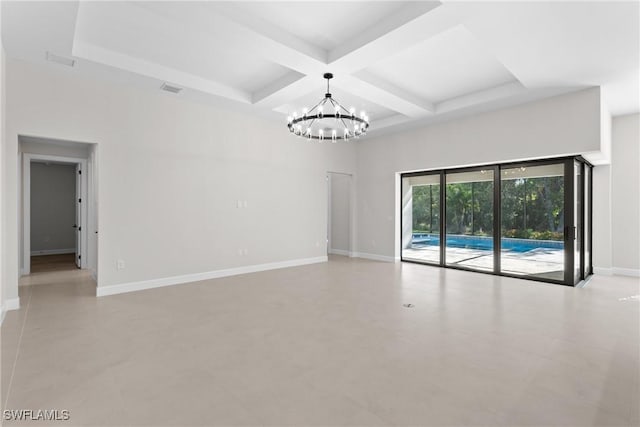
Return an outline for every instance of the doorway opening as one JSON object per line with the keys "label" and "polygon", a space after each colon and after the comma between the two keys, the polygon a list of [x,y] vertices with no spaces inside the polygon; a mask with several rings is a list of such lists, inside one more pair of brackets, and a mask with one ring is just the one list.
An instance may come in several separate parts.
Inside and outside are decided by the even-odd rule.
{"label": "doorway opening", "polygon": [[[97,283],[97,145],[93,144],[48,138],[19,135],[20,168],[21,186],[19,205],[21,209],[20,222],[19,256],[21,276],[44,273],[85,269]],[[19,284],[31,284],[32,278],[27,281]]]}
{"label": "doorway opening", "polygon": [[82,243],[80,242],[78,228],[81,221],[80,205],[79,201],[82,196],[78,190],[82,188],[78,173],[81,171],[80,164],[36,159],[32,159],[30,167],[30,231],[30,273],[53,271],[70,270],[81,266],[80,260]]}
{"label": "doorway opening", "polygon": [[354,256],[353,251],[353,200],[352,182],[353,178],[351,174],[334,172],[327,172],[328,198],[327,235],[327,253],[330,254],[348,256]]}
{"label": "doorway opening", "polygon": [[24,211],[23,262],[23,273],[28,274],[40,272],[79,269],[87,268],[87,256],[82,254],[87,251],[87,183],[87,160],[68,157],[25,153],[23,165],[23,207]]}

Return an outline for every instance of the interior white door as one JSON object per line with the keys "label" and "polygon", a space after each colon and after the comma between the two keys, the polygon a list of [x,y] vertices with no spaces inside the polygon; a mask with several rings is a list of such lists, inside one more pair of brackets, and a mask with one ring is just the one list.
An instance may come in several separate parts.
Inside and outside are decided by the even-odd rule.
{"label": "interior white door", "polygon": [[83,226],[82,221],[82,211],[81,207],[82,202],[82,175],[81,164],[76,164],[76,201],[75,199],[76,206],[76,218],[74,226],[76,233],[76,245],[75,262],[78,268],[81,268],[82,244],[82,238],[81,240]]}

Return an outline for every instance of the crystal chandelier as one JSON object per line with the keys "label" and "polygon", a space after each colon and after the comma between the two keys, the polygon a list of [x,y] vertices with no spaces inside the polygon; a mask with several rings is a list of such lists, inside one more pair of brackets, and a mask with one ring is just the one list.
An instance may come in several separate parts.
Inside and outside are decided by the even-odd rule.
{"label": "crystal chandelier", "polygon": [[311,140],[328,141],[336,142],[339,140],[347,140],[353,138],[357,138],[366,133],[369,127],[369,118],[363,110],[358,117],[353,107],[348,110],[333,98],[329,90],[329,81],[333,78],[333,74],[329,73],[325,73],[323,77],[327,80],[327,92],[322,100],[310,109],[304,108],[300,117],[295,111],[288,119],[288,128],[291,133],[297,136]]}

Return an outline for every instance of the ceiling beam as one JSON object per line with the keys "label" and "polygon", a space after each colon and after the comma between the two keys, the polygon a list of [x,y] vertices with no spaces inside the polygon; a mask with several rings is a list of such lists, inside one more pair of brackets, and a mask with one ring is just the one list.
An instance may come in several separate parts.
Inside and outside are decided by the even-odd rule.
{"label": "ceiling beam", "polygon": [[176,17],[185,22],[190,22],[189,30],[212,36],[212,43],[225,45],[225,40],[219,36],[223,34],[232,34],[234,38],[234,45],[237,49],[245,54],[254,54],[303,74],[308,74],[314,71],[319,63],[326,63],[327,52],[311,44],[298,39],[285,31],[268,24],[255,15],[235,11],[232,6],[221,2],[192,2],[187,10],[178,2],[140,2],[135,4],[139,7],[161,16],[170,21]]}
{"label": "ceiling beam", "polygon": [[376,104],[400,113],[411,118],[417,118],[427,115],[431,112],[423,107],[407,100],[396,94],[378,86],[359,79],[350,75],[342,75],[340,79],[336,79],[333,85]]}
{"label": "ceiling beam", "polygon": [[[352,39],[329,52],[328,58],[328,62],[340,64],[339,60],[378,40],[388,36],[392,32],[405,27],[412,21],[424,16],[442,4],[438,1],[424,1],[420,2],[411,2],[384,19],[375,23]],[[403,45],[395,45],[396,50]],[[350,70],[356,70],[353,66]]]}
{"label": "ceiling beam", "polygon": [[376,87],[380,90],[387,92],[394,95],[407,102],[419,107],[427,112],[433,113],[435,112],[435,108],[434,104],[404,90],[375,75],[364,70],[362,70],[354,74],[353,76],[367,83]]}
{"label": "ceiling beam", "polygon": [[[265,40],[290,49],[291,53],[297,56],[302,55],[321,63],[327,63],[328,51],[297,37],[282,28],[269,23],[257,15],[248,13],[235,7],[231,2],[213,2],[212,4],[216,10],[234,22],[253,32],[258,36],[266,38]],[[268,54],[268,59],[272,59],[271,51],[266,51]],[[289,67],[295,70],[305,72],[297,67]]]}
{"label": "ceiling beam", "polygon": [[252,103],[264,105],[266,103],[270,100],[272,100],[274,95],[299,81],[307,76],[303,74],[295,71],[291,71],[268,85],[252,93]]}
{"label": "ceiling beam", "polygon": [[[413,46],[459,24],[458,16],[453,9],[445,5],[435,7],[428,2],[416,13],[420,14],[413,19],[408,20],[401,25],[392,28],[382,35],[363,33],[359,38],[344,45],[338,47],[329,53],[329,61],[336,72],[347,73],[354,73],[385,58],[392,56],[403,50]],[[417,3],[416,8],[424,3]],[[397,22],[392,17],[388,19]]]}
{"label": "ceiling beam", "polygon": [[281,85],[274,83],[266,88],[261,89],[253,94],[254,104],[269,108],[274,110],[290,102],[294,99],[318,89],[319,76],[311,75],[307,75],[290,83]]}

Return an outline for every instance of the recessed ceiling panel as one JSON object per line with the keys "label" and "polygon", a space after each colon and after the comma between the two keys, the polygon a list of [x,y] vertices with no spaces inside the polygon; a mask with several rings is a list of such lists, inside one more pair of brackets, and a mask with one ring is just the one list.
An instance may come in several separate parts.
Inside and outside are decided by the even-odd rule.
{"label": "recessed ceiling panel", "polygon": [[474,35],[462,26],[457,26],[425,41],[403,50],[372,65],[366,71],[408,92],[435,103],[516,81],[515,77],[495,58],[483,48]]}
{"label": "recessed ceiling panel", "polygon": [[[211,31],[205,32],[197,28],[191,28],[176,20],[168,19],[160,13],[137,4],[118,2],[85,2],[80,5],[76,30],[76,39],[105,49],[187,73],[249,92],[253,92],[282,77],[292,70],[245,51],[240,41],[235,44],[233,34],[216,33],[216,26],[212,25]],[[163,2],[153,4],[154,9],[165,7]],[[167,2],[166,7],[174,6]]]}
{"label": "recessed ceiling panel", "polygon": [[360,2],[356,1],[324,2],[303,1],[301,2],[234,2],[233,6],[246,13],[256,16],[272,25],[276,26],[309,43],[329,51],[346,42],[400,9],[410,2],[396,1],[376,1]]}

